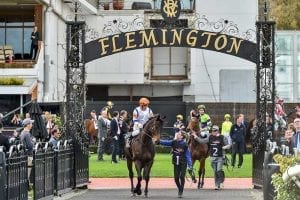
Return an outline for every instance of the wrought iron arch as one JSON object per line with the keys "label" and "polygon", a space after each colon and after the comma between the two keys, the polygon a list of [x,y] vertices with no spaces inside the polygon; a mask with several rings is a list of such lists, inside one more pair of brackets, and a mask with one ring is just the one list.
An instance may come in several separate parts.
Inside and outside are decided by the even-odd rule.
{"label": "wrought iron arch", "polygon": [[[93,52],[95,52],[94,48],[99,49],[99,39],[107,37],[107,41],[112,41],[112,37],[123,37],[126,33],[135,34],[144,30],[145,25],[143,19],[137,17],[133,22],[127,23],[121,20],[109,22],[103,29],[101,34],[91,28],[86,26],[84,22],[77,21],[77,15],[75,15],[75,20],[71,22],[67,22],[67,47],[66,76],[66,98],[65,111],[66,115],[65,119],[66,137],[74,139],[77,151],[75,157],[76,176],[75,177],[76,186],[87,185],[88,179],[88,148],[86,135],[83,124],[83,115],[85,107],[85,97],[86,93],[85,76],[85,63],[100,57],[100,51],[96,51],[99,55],[95,57],[90,55],[89,49],[93,47]],[[256,22],[256,31],[250,29],[244,33],[239,32],[237,27],[234,23],[222,19],[213,23],[208,21],[205,16],[195,15],[195,19],[189,28],[181,29],[191,33],[188,31],[204,31],[200,33],[215,33],[215,37],[221,36],[224,41],[224,37],[242,39],[247,42],[249,48],[252,54],[248,54],[250,62],[256,62],[256,71],[257,95],[256,99],[257,109],[256,115],[257,125],[253,132],[252,138],[253,144],[253,185],[261,187],[263,179],[262,173],[265,144],[267,138],[266,119],[266,111],[270,112],[274,119],[275,95],[275,73],[274,22],[266,21],[268,20]],[[78,5],[76,0],[75,9],[75,13],[77,13]],[[178,43],[177,46],[182,46],[187,45]],[[256,38],[252,35],[256,32]],[[149,45],[145,47],[153,47]]]}

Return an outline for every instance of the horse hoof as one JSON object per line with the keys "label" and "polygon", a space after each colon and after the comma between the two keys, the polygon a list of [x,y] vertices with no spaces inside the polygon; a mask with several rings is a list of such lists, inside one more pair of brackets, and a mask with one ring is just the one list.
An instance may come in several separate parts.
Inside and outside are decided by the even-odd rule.
{"label": "horse hoof", "polygon": [[141,195],[142,193],[141,189],[140,191],[139,189],[137,192],[138,195]]}
{"label": "horse hoof", "polygon": [[137,195],[135,193],[131,193],[131,197],[135,197]]}

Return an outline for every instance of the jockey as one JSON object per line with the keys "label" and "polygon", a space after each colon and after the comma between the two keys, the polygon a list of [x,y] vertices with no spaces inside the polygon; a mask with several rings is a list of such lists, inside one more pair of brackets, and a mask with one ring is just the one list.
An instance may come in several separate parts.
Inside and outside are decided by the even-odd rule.
{"label": "jockey", "polygon": [[133,114],[133,121],[138,120],[144,127],[144,125],[149,119],[149,118],[153,116],[153,114],[152,110],[148,107],[150,102],[147,98],[143,97],[139,99],[139,106],[134,109]]}
{"label": "jockey", "polygon": [[183,120],[183,115],[179,114],[176,116],[176,120],[178,120],[174,123],[173,127],[174,127],[175,134],[176,133],[179,131],[184,129],[185,127]]}
{"label": "jockey", "polygon": [[149,119],[149,118],[153,116],[153,114],[152,110],[148,107],[150,102],[147,98],[143,97],[139,99],[139,106],[134,109],[133,114],[133,132],[129,134],[127,138],[126,147],[129,147],[131,142],[132,138],[140,134],[144,125]]}
{"label": "jockey", "polygon": [[103,107],[101,111],[103,111],[103,110],[107,112],[107,116],[109,120],[112,120],[112,115],[111,111],[112,113],[112,109],[114,105],[115,104],[111,101],[107,101],[107,105]]}
{"label": "jockey", "polygon": [[140,122],[139,120],[134,120],[133,123],[133,130],[131,134],[133,137],[137,136],[142,130],[143,126]]}
{"label": "jockey", "polygon": [[205,109],[206,109],[205,105],[200,105],[197,107],[200,114],[200,118],[199,121],[201,125],[201,135],[202,137],[206,137],[208,135],[210,128],[211,130],[212,123],[209,115],[205,113]]}

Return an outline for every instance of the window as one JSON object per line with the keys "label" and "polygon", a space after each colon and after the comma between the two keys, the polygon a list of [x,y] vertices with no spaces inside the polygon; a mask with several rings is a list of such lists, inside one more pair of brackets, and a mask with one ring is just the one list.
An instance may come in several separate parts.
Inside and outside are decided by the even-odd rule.
{"label": "window", "polygon": [[159,48],[153,48],[152,51],[152,62],[151,79],[162,79],[167,80],[165,79],[175,80],[186,79],[187,77],[188,55],[188,48],[170,47],[163,47]]}
{"label": "window", "polygon": [[0,46],[3,45],[10,45],[14,48],[13,49],[14,54],[24,55],[25,54],[29,54],[30,52],[31,39],[30,38],[34,25],[33,10],[32,12],[32,16],[20,16],[23,15],[17,16],[4,16],[0,18]]}

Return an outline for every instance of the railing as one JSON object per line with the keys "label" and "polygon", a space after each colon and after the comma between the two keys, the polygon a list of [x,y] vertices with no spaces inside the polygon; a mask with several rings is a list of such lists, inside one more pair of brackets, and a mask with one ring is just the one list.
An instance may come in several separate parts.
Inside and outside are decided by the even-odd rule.
{"label": "railing", "polygon": [[53,197],[54,187],[54,152],[52,148],[49,144],[50,143],[37,143],[35,147],[33,158],[33,177],[34,199],[39,199],[45,197]]}
{"label": "railing", "polygon": [[28,174],[27,167],[27,156],[22,145],[14,145],[10,147],[7,157],[5,170],[6,170],[5,174],[6,176],[5,191],[6,189],[5,195],[6,199],[14,199],[27,200],[28,198],[28,183],[27,178]]}
{"label": "railing", "polygon": [[[83,153],[78,159],[77,164],[79,163],[77,174],[75,172],[75,150],[72,141],[66,141],[59,141],[57,147],[53,148],[49,143],[37,143],[35,146],[33,156],[32,176],[33,188],[33,199],[52,199],[56,195],[58,196],[70,191],[76,187],[83,185],[87,185],[88,177],[88,172],[87,165],[83,165],[88,157]],[[28,200],[28,188],[29,184],[28,177],[28,156],[26,155],[22,145],[12,145],[8,153],[4,152],[3,147],[0,147],[0,199],[9,200],[15,199],[22,200]],[[75,173],[77,176],[77,181],[75,185]],[[77,152],[79,156],[81,155]]]}
{"label": "railing", "polygon": [[73,188],[75,184],[74,181],[74,174],[73,176],[74,170],[74,151],[73,144],[69,141],[66,140],[63,144],[60,140],[58,143],[57,147],[57,151],[55,151],[55,172],[56,172],[54,177],[55,181],[55,193],[56,195],[60,195],[69,191]]}

